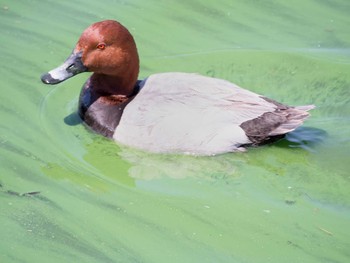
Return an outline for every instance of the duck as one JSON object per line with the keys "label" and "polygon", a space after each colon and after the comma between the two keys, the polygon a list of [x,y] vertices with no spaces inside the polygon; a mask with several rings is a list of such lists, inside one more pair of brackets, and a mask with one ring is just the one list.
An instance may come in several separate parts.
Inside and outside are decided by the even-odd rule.
{"label": "duck", "polygon": [[138,79],[140,63],[136,43],[130,32],[119,22],[111,19],[94,23],[84,30],[73,50],[63,64],[41,75],[41,81],[46,84],[57,84],[83,72],[93,72],[81,89],[78,105],[78,113],[83,122],[95,132],[112,139],[119,144],[149,152],[202,155],[214,155],[232,152],[241,152],[252,146],[258,146],[278,140],[301,125],[309,116],[309,110],[313,109],[315,105],[289,106],[242,88],[226,80],[193,73],[179,72],[165,72],[153,74],[142,80]]}

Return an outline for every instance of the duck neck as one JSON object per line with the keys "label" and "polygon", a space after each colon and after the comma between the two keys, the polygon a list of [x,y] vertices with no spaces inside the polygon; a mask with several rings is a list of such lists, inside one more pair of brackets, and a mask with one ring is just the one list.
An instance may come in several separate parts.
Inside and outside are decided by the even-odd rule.
{"label": "duck neck", "polygon": [[137,80],[137,77],[136,79],[124,76],[123,77],[100,74],[95,73],[91,76],[90,80],[93,88],[93,94],[94,92],[96,97],[105,97],[109,96],[116,95],[130,96],[133,92],[134,86]]}
{"label": "duck neck", "polygon": [[138,73],[138,66],[137,69],[133,69],[133,70],[129,72],[125,71],[120,74],[116,75],[109,75],[94,73],[90,78],[94,93],[98,96],[104,96],[102,97],[116,95],[130,96],[133,94],[135,85],[137,81]]}

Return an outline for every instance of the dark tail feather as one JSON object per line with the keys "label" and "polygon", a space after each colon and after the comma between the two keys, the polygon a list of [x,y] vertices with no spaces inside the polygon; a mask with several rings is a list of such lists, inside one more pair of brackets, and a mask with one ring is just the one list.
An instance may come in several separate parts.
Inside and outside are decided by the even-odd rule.
{"label": "dark tail feather", "polygon": [[310,114],[309,115],[308,111],[313,109],[316,107],[313,105],[306,105],[304,106],[300,106],[288,108],[286,111],[286,115],[287,121],[283,123],[269,133],[269,136],[276,136],[278,135],[285,134],[294,130],[301,125],[302,125],[304,121],[308,118]]}

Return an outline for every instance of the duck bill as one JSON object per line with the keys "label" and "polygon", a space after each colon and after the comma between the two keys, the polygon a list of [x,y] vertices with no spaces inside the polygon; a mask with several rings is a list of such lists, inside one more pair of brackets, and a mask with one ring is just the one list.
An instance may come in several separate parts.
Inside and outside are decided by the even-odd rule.
{"label": "duck bill", "polygon": [[46,84],[57,84],[63,81],[80,73],[88,71],[87,67],[84,66],[82,60],[82,52],[75,52],[73,51],[63,64],[56,68],[42,75],[41,78],[42,82]]}

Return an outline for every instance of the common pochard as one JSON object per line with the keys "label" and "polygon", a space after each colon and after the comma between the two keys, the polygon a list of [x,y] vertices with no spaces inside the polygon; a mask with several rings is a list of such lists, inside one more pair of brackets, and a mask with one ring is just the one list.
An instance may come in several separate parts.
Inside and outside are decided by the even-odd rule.
{"label": "common pochard", "polygon": [[81,89],[78,112],[83,121],[95,131],[122,144],[153,152],[164,153],[187,153],[199,155],[213,155],[227,152],[244,151],[245,147],[251,145],[255,146],[276,140],[299,127],[309,115],[308,111],[315,107],[311,105],[294,107],[287,106],[268,98],[241,88],[226,80],[204,76],[198,74],[173,72],[153,74],[142,81],[138,80],[139,66],[139,59],[137,49],[133,37],[127,29],[117,21],[107,20],[92,24],[81,35],[72,53],[62,65],[42,75],[41,80],[46,84],[57,84],[77,74],[88,71],[93,73]]}

